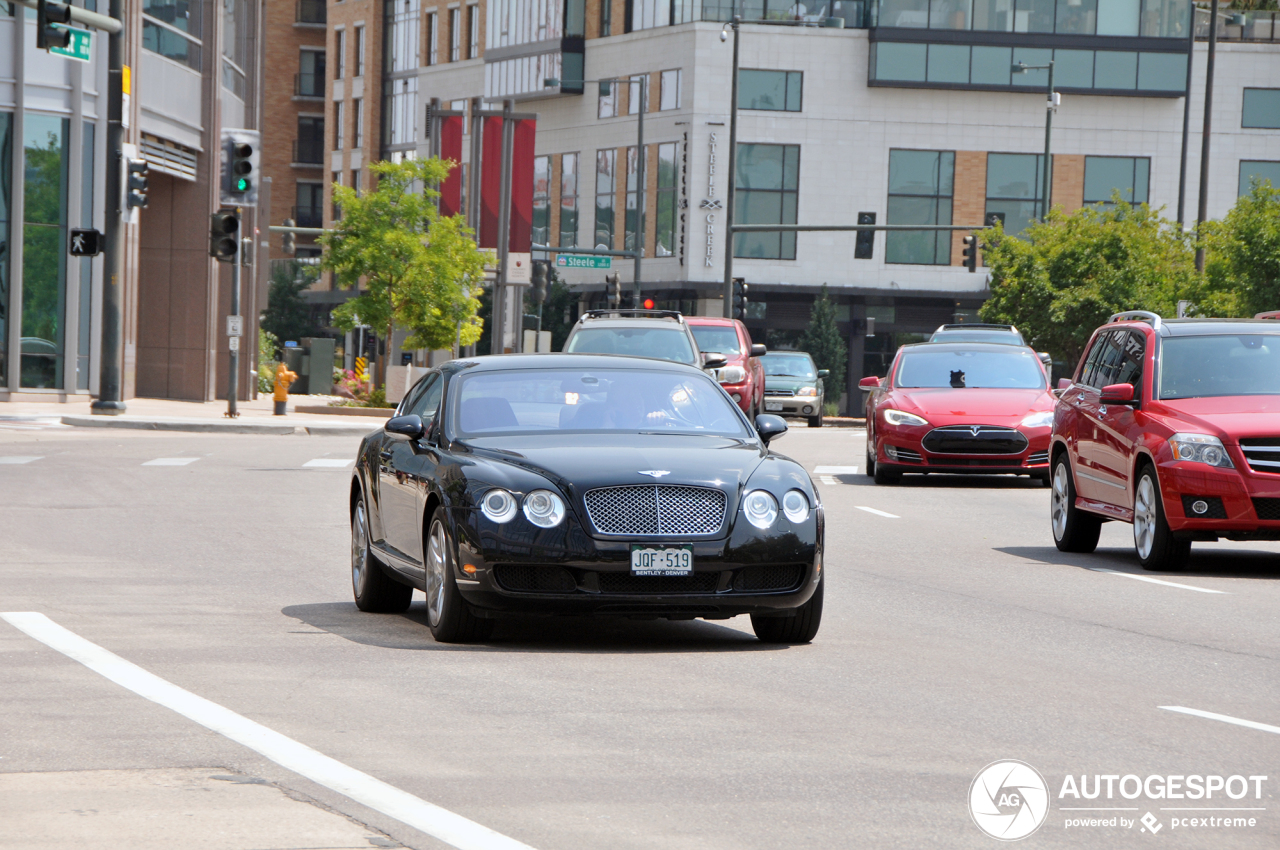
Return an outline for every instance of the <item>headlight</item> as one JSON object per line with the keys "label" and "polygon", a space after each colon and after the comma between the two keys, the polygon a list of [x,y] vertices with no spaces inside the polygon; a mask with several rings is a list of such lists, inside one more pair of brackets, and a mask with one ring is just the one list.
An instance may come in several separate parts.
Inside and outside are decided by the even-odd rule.
{"label": "headlight", "polygon": [[802,387],[795,392],[795,395],[799,397],[816,397],[818,393],[816,387]]}
{"label": "headlight", "polygon": [[886,423],[896,426],[925,426],[929,425],[928,421],[921,417],[906,412],[893,409],[885,409],[883,413]]}
{"label": "headlight", "polygon": [[1040,411],[1028,415],[1020,422],[1021,426],[1028,428],[1035,428],[1052,426],[1054,419],[1054,411]]}
{"label": "headlight", "polygon": [[776,500],[769,492],[762,490],[755,490],[746,494],[743,501],[743,511],[751,524],[760,529],[767,529],[773,525],[777,518],[778,508]]}
{"label": "headlight", "polygon": [[804,493],[797,489],[792,489],[785,494],[783,500],[783,510],[788,519],[794,523],[801,523],[808,518],[810,508],[808,500]]}
{"label": "headlight", "polygon": [[1222,442],[1216,437],[1208,435],[1189,433],[1176,433],[1169,440],[1175,459],[1180,461],[1197,462],[1220,468],[1234,468]]}
{"label": "headlight", "polygon": [[487,492],[481,500],[481,511],[490,520],[497,523],[504,523],[509,521],[515,516],[517,507],[515,498],[508,491],[501,489],[494,489]]}
{"label": "headlight", "polygon": [[746,379],[746,372],[743,367],[735,365],[730,365],[719,370],[719,382],[734,384],[742,382]]}
{"label": "headlight", "polygon": [[528,520],[539,527],[548,528],[558,525],[564,518],[566,510],[563,500],[556,494],[548,490],[537,490],[528,494],[524,499],[523,512]]}

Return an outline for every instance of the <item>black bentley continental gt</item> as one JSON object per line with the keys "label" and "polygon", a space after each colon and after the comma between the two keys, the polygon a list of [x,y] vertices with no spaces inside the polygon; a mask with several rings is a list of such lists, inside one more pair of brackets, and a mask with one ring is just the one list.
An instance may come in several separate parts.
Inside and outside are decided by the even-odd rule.
{"label": "black bentley continental gt", "polygon": [[383,429],[363,439],[351,482],[352,576],[356,605],[364,612],[406,611],[414,589],[425,591],[430,631],[442,643],[487,639],[496,618],[508,613],[608,615],[639,618],[722,619],[749,613],[755,633],[763,642],[808,643],[818,631],[823,606],[823,510],[804,467],[768,448],[788,427],[780,417],[760,414],[752,424],[715,381],[699,369],[677,363],[610,355],[540,354],[491,356],[451,361],[426,374],[412,389]]}

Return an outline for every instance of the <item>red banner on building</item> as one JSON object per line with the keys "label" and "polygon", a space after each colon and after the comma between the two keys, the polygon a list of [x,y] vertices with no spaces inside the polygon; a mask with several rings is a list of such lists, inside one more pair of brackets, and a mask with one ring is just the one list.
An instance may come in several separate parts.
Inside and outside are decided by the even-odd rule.
{"label": "red banner on building", "polygon": [[[529,252],[533,240],[531,234],[534,169],[534,149],[536,137],[536,121],[528,119],[515,121],[513,145],[510,235],[507,249],[514,252]],[[483,131],[479,247],[494,248],[498,246],[502,169],[502,117],[485,117],[483,124]]]}
{"label": "red banner on building", "polygon": [[462,182],[463,126],[464,118],[460,116],[441,117],[438,124],[440,136],[440,157],[445,160],[452,160],[455,164],[449,175],[440,185],[440,211],[442,216],[450,216],[463,212],[461,207],[462,193]]}

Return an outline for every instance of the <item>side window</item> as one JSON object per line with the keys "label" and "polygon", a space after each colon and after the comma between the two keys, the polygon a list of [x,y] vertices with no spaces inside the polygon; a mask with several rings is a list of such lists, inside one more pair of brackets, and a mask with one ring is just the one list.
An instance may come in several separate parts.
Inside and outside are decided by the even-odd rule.
{"label": "side window", "polygon": [[[1115,333],[1104,336],[1106,343],[1103,348],[1094,370],[1090,376],[1089,385],[1098,389],[1117,382],[1113,379],[1119,369],[1122,356],[1121,348],[1117,344]],[[1127,333],[1122,331],[1121,335]]]}
{"label": "side window", "polygon": [[433,418],[439,403],[441,383],[439,373],[429,375],[420,384],[412,399],[405,410],[405,414],[417,414],[427,423]]}
{"label": "side window", "polygon": [[1074,382],[1084,385],[1090,385],[1089,378],[1091,374],[1094,370],[1103,350],[1106,345],[1107,335],[1103,334],[1096,337],[1081,368],[1078,376]]}
{"label": "side window", "polygon": [[1145,347],[1145,340],[1141,335],[1131,332],[1124,332],[1123,337],[1116,340],[1123,350],[1123,355],[1121,363],[1111,383],[1126,383],[1131,384],[1140,391],[1143,373],[1143,363]]}
{"label": "side window", "polygon": [[419,381],[411,387],[408,393],[401,402],[397,409],[396,416],[403,415],[414,412],[414,406],[419,402],[429,383],[429,379],[425,379]]}

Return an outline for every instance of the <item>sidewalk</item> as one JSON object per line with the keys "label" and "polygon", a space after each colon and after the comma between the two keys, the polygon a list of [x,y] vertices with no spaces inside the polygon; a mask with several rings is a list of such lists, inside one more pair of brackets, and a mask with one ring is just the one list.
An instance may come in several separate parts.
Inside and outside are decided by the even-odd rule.
{"label": "sidewalk", "polygon": [[273,416],[273,399],[267,394],[255,400],[238,402],[239,417],[233,420],[225,416],[227,401],[201,402],[139,398],[127,400],[125,413],[118,416],[94,415],[90,408],[91,398],[64,403],[50,402],[0,402],[0,421],[58,421],[69,426],[218,433],[289,434],[327,436],[362,436],[380,427],[384,419],[378,416],[347,415],[332,413],[300,413],[296,406],[313,407],[328,405],[330,396],[290,396],[287,416]]}

